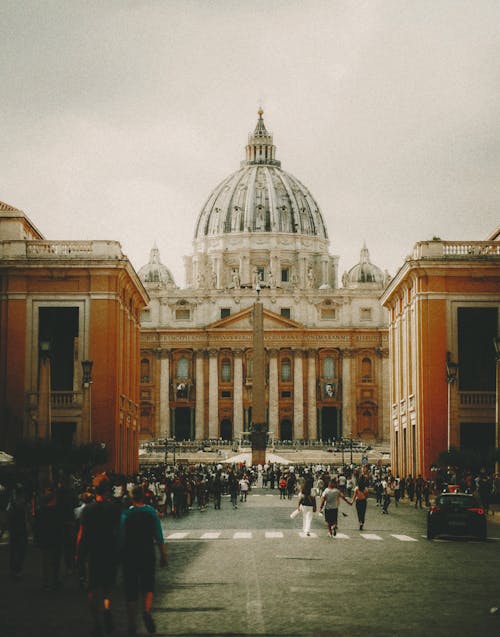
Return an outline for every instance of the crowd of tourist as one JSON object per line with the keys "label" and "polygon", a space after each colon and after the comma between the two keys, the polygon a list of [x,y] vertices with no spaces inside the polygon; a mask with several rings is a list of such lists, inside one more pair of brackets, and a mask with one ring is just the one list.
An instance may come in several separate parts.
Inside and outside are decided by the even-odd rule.
{"label": "crowd of tourist", "polygon": [[[476,474],[471,472],[435,471],[432,480],[410,475],[406,476],[393,475],[390,468],[379,465],[347,465],[340,467],[329,465],[290,466],[270,464],[262,466],[230,465],[215,463],[178,466],[160,466],[144,469],[139,475],[127,476],[110,473],[84,481],[67,478],[34,491],[29,484],[0,485],[0,509],[4,515],[0,534],[8,531],[10,547],[10,573],[13,578],[21,577],[30,536],[41,555],[41,581],[43,589],[57,589],[61,584],[61,569],[78,577],[82,587],[87,586],[91,608],[95,608],[94,584],[113,579],[114,568],[104,572],[92,570],[92,546],[98,541],[92,529],[113,528],[118,546],[124,542],[121,526],[130,532],[126,554],[134,553],[134,543],[163,546],[160,518],[178,519],[194,511],[205,512],[209,506],[221,511],[222,506],[237,509],[246,502],[248,493],[257,486],[276,492],[280,500],[290,500],[299,495],[298,506],[304,510],[304,532],[309,535],[312,511],[316,509],[316,497],[324,513],[330,535],[336,535],[338,509],[334,517],[329,509],[338,508],[339,497],[351,505],[355,503],[361,531],[363,527],[368,494],[372,495],[382,514],[389,515],[391,502],[397,508],[402,501],[418,509],[430,506],[432,495],[450,489],[476,494],[488,513],[492,500],[498,501],[500,494],[500,475],[481,471]],[[129,620],[130,635],[135,634],[134,616],[138,590],[134,574],[127,579],[127,602],[132,607]],[[152,594],[144,600],[143,620],[149,632],[154,632],[154,622],[150,613]],[[134,510],[146,513],[143,532],[137,522],[142,519],[129,513]],[[103,613],[107,620],[102,628],[109,633],[112,628],[110,614]],[[160,549],[160,562],[166,562],[166,551]],[[102,611],[109,611],[109,595],[103,598],[107,605]],[[95,635],[100,635],[100,625],[96,619]],[[96,509],[94,505],[103,502],[107,504]],[[147,585],[152,588],[150,573]],[[95,563],[104,563],[100,557]]]}

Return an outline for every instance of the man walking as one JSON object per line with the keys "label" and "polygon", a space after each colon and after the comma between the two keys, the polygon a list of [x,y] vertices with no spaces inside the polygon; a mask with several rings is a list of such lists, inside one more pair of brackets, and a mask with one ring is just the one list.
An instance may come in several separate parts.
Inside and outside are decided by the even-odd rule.
{"label": "man walking", "polygon": [[332,537],[336,535],[338,526],[338,511],[341,498],[350,505],[353,504],[347,500],[337,487],[337,482],[334,478],[329,481],[328,487],[323,492],[321,499],[319,512],[321,513],[324,507],[325,522],[327,523],[329,536]]}
{"label": "man walking", "polygon": [[155,555],[154,544],[158,547],[160,558],[160,566],[164,568],[168,559],[161,526],[160,520],[156,511],[153,507],[144,503],[144,492],[141,486],[132,488],[132,506],[122,513],[120,525],[120,536],[123,553],[123,575],[127,608],[129,637],[133,637],[137,634],[136,626],[137,603],[140,590],[143,597],[143,621],[148,633],[156,633],[155,623],[151,614],[155,577]]}
{"label": "man walking", "polygon": [[76,560],[80,573],[87,562],[87,590],[89,604],[93,622],[93,628],[92,635],[98,637],[101,633],[100,617],[102,612],[102,618],[105,632],[109,634],[113,629],[113,624],[111,612],[111,593],[114,585],[118,563],[117,539],[121,513],[121,505],[112,500],[112,485],[106,474],[100,474],[94,479],[95,501],[85,506],[81,515],[80,526],[77,537]]}

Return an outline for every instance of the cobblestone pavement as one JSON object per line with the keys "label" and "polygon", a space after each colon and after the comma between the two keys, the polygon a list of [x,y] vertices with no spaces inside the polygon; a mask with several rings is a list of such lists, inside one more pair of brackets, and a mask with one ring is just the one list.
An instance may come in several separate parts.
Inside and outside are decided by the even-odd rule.
{"label": "cobblestone pavement", "polygon": [[[359,532],[354,508],[342,505],[347,517],[340,516],[338,537],[329,539],[322,518],[314,516],[311,536],[301,534],[301,517],[289,519],[296,501],[280,500],[278,494],[256,489],[235,511],[225,497],[221,511],[193,511],[177,521],[168,516],[163,523],[170,555],[169,568],[157,571],[158,585],[153,608],[159,635],[260,635],[340,637],[352,633],[373,637],[386,636],[405,637],[492,636],[500,634],[500,614],[490,610],[500,606],[500,513],[490,517],[488,542],[457,540],[425,540],[425,510],[416,510],[407,503],[391,508],[385,517],[370,498],[365,531]],[[0,637],[88,637],[91,628],[84,595],[74,575],[65,575],[60,591],[42,592],[38,551],[30,545],[23,578],[12,581],[7,575],[8,551],[4,543],[0,547],[1,586],[0,593]],[[114,602],[115,636],[127,635],[121,586],[118,581]]]}

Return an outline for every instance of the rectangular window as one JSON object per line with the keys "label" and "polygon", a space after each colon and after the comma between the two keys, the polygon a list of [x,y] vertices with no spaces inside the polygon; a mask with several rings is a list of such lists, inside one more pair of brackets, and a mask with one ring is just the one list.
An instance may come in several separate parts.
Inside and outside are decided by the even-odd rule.
{"label": "rectangular window", "polygon": [[175,314],[176,320],[190,320],[191,316],[190,309],[181,309],[177,308]]}
{"label": "rectangular window", "polygon": [[220,318],[223,319],[229,316],[230,316],[231,312],[230,308],[221,308],[220,313]]}
{"label": "rectangular window", "polygon": [[289,269],[287,268],[282,268],[281,271],[281,281],[284,282],[288,282],[289,280]]}
{"label": "rectangular window", "polygon": [[231,398],[231,391],[227,390],[222,390],[221,395],[222,398]]}
{"label": "rectangular window", "polygon": [[79,307],[39,307],[39,342],[48,342],[51,361],[51,391],[73,391],[73,384],[76,340],[78,336]]}
{"label": "rectangular window", "polygon": [[360,319],[363,321],[367,321],[371,320],[372,316],[372,309],[370,308],[361,308],[360,311]]}
{"label": "rectangular window", "polygon": [[321,311],[321,319],[324,320],[335,320],[336,318],[336,309],[334,308],[322,308]]}
{"label": "rectangular window", "polygon": [[231,362],[227,359],[226,359],[222,361],[221,366],[221,378],[222,382],[230,382],[231,380]]}
{"label": "rectangular window", "polygon": [[281,308],[280,312],[282,316],[288,319],[292,318],[291,317],[291,309],[289,308]]}
{"label": "rectangular window", "polygon": [[291,392],[289,391],[282,391],[281,393],[281,397],[284,398],[290,398],[291,396]]}
{"label": "rectangular window", "polygon": [[458,341],[459,387],[461,391],[495,391],[496,373],[496,366],[493,339],[497,336],[498,314],[497,308],[477,307],[462,307],[457,310],[458,332]]}

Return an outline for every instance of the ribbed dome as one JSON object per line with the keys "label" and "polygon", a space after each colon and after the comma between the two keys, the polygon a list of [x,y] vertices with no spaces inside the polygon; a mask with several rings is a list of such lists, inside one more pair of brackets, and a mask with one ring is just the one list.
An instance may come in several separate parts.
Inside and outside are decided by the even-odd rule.
{"label": "ribbed dome", "polygon": [[310,192],[298,179],[281,169],[280,162],[275,159],[275,148],[271,134],[266,130],[262,116],[263,112],[259,109],[259,117],[254,133],[250,134],[246,151],[246,160],[242,162],[242,167],[219,184],[209,196],[199,215],[195,229],[195,239],[232,233],[295,233],[328,239],[327,233],[320,209]]}
{"label": "ribbed dome", "polygon": [[175,287],[175,283],[172,275],[168,268],[161,263],[159,251],[156,245],[151,249],[149,262],[138,271],[139,278],[147,285],[152,285],[160,287]]}
{"label": "ribbed dome", "polygon": [[368,248],[364,245],[361,251],[359,263],[350,269],[343,277],[344,286],[361,284],[366,283],[375,283],[383,286],[386,276],[382,271],[382,270],[375,265],[371,263]]}

